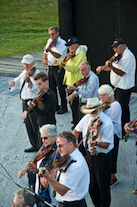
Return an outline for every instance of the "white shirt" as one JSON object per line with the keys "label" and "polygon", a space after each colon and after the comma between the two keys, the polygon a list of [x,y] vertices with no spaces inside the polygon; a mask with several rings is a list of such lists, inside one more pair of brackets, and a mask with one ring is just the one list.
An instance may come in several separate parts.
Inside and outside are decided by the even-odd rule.
{"label": "white shirt", "polygon": [[122,139],[122,127],[121,123],[122,111],[120,103],[117,101],[112,102],[109,106],[111,106],[105,110],[104,113],[111,119],[114,126],[114,134],[116,134],[118,138]]}
{"label": "white shirt", "polygon": [[[67,53],[67,46],[65,46],[66,42],[67,41],[63,40],[60,36],[57,38],[57,41],[56,46],[54,46],[52,47],[52,51],[57,53],[61,55],[60,59],[65,57]],[[44,50],[44,53],[47,54],[48,65],[51,66],[53,61],[56,60],[56,56],[55,58],[50,52],[46,52],[46,50]],[[46,49],[47,49],[52,41],[51,38],[49,38],[46,45]]]}
{"label": "white shirt", "polygon": [[91,70],[87,76],[89,77],[87,81],[83,84],[80,86],[78,86],[78,92],[75,91],[74,93],[76,97],[79,96],[79,99],[80,97],[82,103],[86,103],[87,99],[87,98],[91,98],[96,97],[98,96],[99,80],[97,75],[93,72]]}
{"label": "white shirt", "polygon": [[[99,134],[96,140],[96,141],[100,142],[104,142],[109,143],[109,147],[107,149],[101,148],[97,146],[95,146],[96,151],[99,153],[102,153],[100,152],[107,154],[114,146],[114,129],[113,124],[110,118],[102,112],[100,114],[100,119],[102,123],[100,127],[99,128]],[[82,132],[82,136],[85,137],[83,141],[83,145],[85,146],[86,136],[84,135],[87,135],[89,124],[90,126],[91,120],[89,114],[86,114],[80,121],[76,126],[75,129],[78,132]],[[88,149],[91,153],[91,149],[89,146]]]}
{"label": "white shirt", "polygon": [[[40,71],[37,69],[36,69],[33,74],[34,75],[30,76],[30,79],[33,85],[32,84],[32,88],[31,90],[28,86],[28,84],[26,81],[25,84],[22,90],[21,95],[21,99],[27,100],[29,99],[33,99],[39,91],[35,83],[34,78]],[[12,80],[16,83],[15,84],[11,89],[11,93],[15,88],[20,88],[21,90],[22,86],[22,85],[24,81],[23,77],[24,77],[26,72],[24,69],[21,74],[17,77]],[[17,84],[16,82],[17,80]]]}
{"label": "white shirt", "polygon": [[133,53],[126,47],[126,49],[124,51],[120,60],[116,62],[112,63],[113,66],[125,72],[126,73],[122,76],[117,75],[113,70],[111,70],[110,75],[110,81],[113,86],[118,86],[118,88],[126,90],[131,88],[135,86],[135,78],[136,62],[135,57]]}
{"label": "white shirt", "polygon": [[[66,194],[62,196],[60,194],[56,193],[56,200],[60,202],[67,201],[74,201],[83,199],[87,193],[89,188],[89,184],[90,180],[89,175],[89,170],[85,159],[79,150],[76,148],[70,155],[71,158],[69,158],[77,161],[71,164],[70,165],[65,173],[62,172],[60,176],[59,183],[60,183],[70,189],[71,190],[68,190]],[[58,178],[58,175],[57,176]]]}

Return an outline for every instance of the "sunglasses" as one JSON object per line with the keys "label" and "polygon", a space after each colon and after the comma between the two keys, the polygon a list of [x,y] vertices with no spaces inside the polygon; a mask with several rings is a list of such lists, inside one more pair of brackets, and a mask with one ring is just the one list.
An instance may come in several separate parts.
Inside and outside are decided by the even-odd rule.
{"label": "sunglasses", "polygon": [[46,137],[41,137],[42,141],[43,139],[46,140],[50,137],[50,136]]}
{"label": "sunglasses", "polygon": [[61,144],[57,145],[57,148],[61,148],[68,143],[70,142],[66,142],[65,144]]}

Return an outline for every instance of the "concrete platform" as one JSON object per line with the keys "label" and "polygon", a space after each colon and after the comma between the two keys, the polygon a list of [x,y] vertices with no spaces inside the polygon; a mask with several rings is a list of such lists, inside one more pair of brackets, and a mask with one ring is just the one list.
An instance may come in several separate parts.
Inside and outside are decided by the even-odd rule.
{"label": "concrete platform", "polygon": [[[24,149],[30,147],[30,145],[24,123],[23,123],[21,103],[18,90],[12,93],[9,90],[8,81],[20,73],[23,69],[21,63],[22,55],[19,55],[0,59],[0,124],[0,171],[6,174],[3,169],[1,163],[6,169],[15,181],[24,186],[27,187],[27,175],[25,175],[19,180],[17,174],[19,170],[24,168],[25,164],[28,159],[32,159],[35,153],[24,153]],[[136,171],[137,153],[135,145],[135,136],[132,132],[129,137],[127,143],[123,140],[120,141],[118,160],[118,169],[117,176],[119,183],[111,189],[111,199],[112,197],[111,207],[137,207],[137,195],[134,195],[130,192],[134,189],[137,189],[137,175]],[[10,181],[0,174],[0,207],[8,207],[12,205],[13,194],[18,188],[15,184]],[[62,115],[56,115],[57,123],[57,129],[59,133],[65,130],[70,131],[72,124],[70,124],[72,117],[70,109],[68,105],[69,112]],[[137,117],[137,93],[132,93],[130,103],[131,121]],[[36,58],[34,59],[39,61],[38,68],[41,71],[45,71],[45,66],[42,65],[42,56],[43,52],[39,52],[31,54]],[[89,194],[86,197],[88,207],[93,206]]]}

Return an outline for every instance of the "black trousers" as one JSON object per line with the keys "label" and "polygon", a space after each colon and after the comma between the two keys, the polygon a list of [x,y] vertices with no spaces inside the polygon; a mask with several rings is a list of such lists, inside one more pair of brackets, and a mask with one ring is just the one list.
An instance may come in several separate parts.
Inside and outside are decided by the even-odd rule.
{"label": "black trousers", "polygon": [[[33,112],[30,111],[28,114],[27,119],[26,118],[25,123],[26,127],[30,142],[33,147],[38,150],[40,146],[39,141],[40,137],[39,136],[39,130],[37,122],[37,114]],[[28,106],[27,104],[28,100],[23,100],[22,105],[23,109],[23,113],[26,110],[28,110]]]}
{"label": "black trousers", "polygon": [[130,116],[129,105],[130,97],[132,89],[125,90],[118,88],[117,88],[115,92],[115,97],[117,101],[121,104],[122,110],[122,130],[124,134],[124,130],[123,128],[125,123],[129,122],[130,120]]}
{"label": "black trousers", "polygon": [[86,199],[83,199],[79,201],[66,202],[68,201],[62,202],[64,203],[59,202],[58,206],[61,207],[87,207],[85,200]]}
{"label": "black trousers", "polygon": [[111,152],[112,158],[112,164],[111,173],[115,174],[116,172],[117,174],[117,159],[118,155],[119,143],[119,139],[115,133],[114,135],[114,147]]}
{"label": "black trousers", "polygon": [[49,82],[49,86],[53,92],[54,92],[56,96],[57,104],[56,109],[59,109],[59,103],[57,93],[57,88],[55,87],[58,87],[59,92],[61,100],[61,108],[65,110],[67,110],[67,103],[66,96],[65,85],[63,85],[63,80],[65,72],[63,68],[62,69],[61,68],[59,73],[59,67],[59,66],[49,66],[49,71],[48,76]]}
{"label": "black trousers", "polygon": [[95,206],[96,207],[109,207],[110,205],[111,198],[110,195],[110,187],[111,169],[111,153],[106,154],[102,153],[96,154],[98,155],[93,155],[93,156],[87,151],[86,157],[90,172],[90,183],[89,192],[92,199],[93,203]]}

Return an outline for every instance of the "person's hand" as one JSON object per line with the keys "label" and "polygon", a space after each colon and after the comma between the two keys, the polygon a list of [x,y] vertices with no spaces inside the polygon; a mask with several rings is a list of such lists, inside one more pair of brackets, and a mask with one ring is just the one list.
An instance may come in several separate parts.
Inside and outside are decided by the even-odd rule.
{"label": "person's hand", "polygon": [[96,72],[99,73],[102,71],[102,66],[98,66],[96,69]]}
{"label": "person's hand", "polygon": [[65,66],[65,62],[64,64],[63,61],[61,61],[59,62],[60,68]]}
{"label": "person's hand", "polygon": [[47,179],[46,181],[45,177],[40,177],[40,182],[45,189],[48,184]]}
{"label": "person's hand", "polygon": [[24,170],[20,170],[18,173],[18,178],[21,178],[23,171]]}
{"label": "person's hand", "polygon": [[42,64],[46,66],[48,65],[48,61],[47,60],[43,60]]}
{"label": "person's hand", "polygon": [[27,75],[26,74],[23,78],[26,82],[30,82],[30,77]]}
{"label": "person's hand", "polygon": [[47,169],[45,167],[41,167],[40,169],[39,167],[39,171],[38,175],[41,177],[43,177],[47,179],[49,177],[49,173]]}
{"label": "person's hand", "polygon": [[66,97],[66,99],[70,102],[74,100],[75,96],[75,94],[72,94]]}
{"label": "person's hand", "polygon": [[125,132],[129,131],[133,131],[135,129],[133,128],[129,128],[129,124],[131,123],[126,123],[124,126],[124,128]]}
{"label": "person's hand", "polygon": [[54,60],[52,63],[52,65],[55,65],[57,62],[57,60]]}
{"label": "person's hand", "polygon": [[36,172],[37,163],[34,163],[29,160],[28,160],[26,164],[26,165],[29,167],[30,171]]}
{"label": "person's hand", "polygon": [[10,82],[9,80],[9,86],[12,87],[16,84],[15,83],[12,79]]}
{"label": "person's hand", "polygon": [[75,86],[69,86],[68,84],[67,89],[71,90],[69,91],[75,91],[73,90],[77,91],[77,87]]}
{"label": "person's hand", "polygon": [[29,100],[27,103],[27,105],[31,108],[32,107],[33,108],[37,105],[35,103]]}
{"label": "person's hand", "polygon": [[22,116],[25,120],[27,117],[28,112],[26,111],[24,111],[22,115]]}

